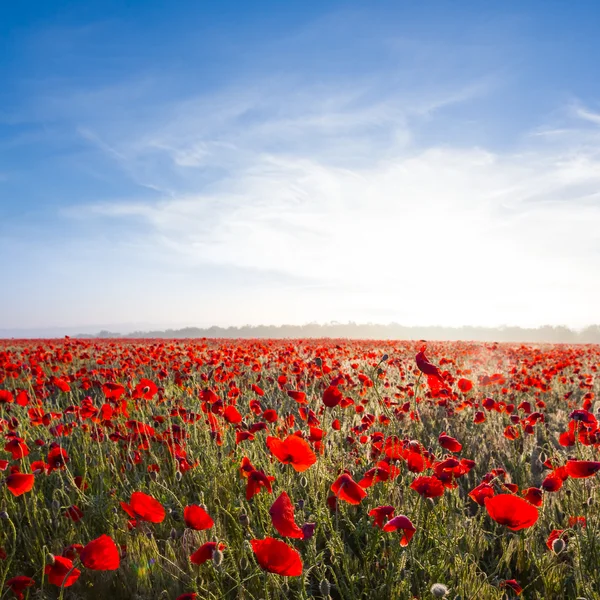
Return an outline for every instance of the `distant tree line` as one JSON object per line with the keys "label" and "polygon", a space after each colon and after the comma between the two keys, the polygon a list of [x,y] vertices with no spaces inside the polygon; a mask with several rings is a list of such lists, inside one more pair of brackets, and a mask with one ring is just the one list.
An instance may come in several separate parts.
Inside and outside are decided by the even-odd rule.
{"label": "distant tree line", "polygon": [[587,343],[600,344],[600,325],[593,325],[578,331],[562,326],[543,326],[538,328],[502,327],[495,328],[466,326],[462,327],[416,326],[404,326],[396,323],[386,324],[365,324],[349,323],[345,324],[332,322],[327,324],[310,323],[303,325],[248,325],[237,327],[220,327],[214,326],[207,328],[190,327],[152,331],[135,331],[125,335],[108,331],[102,331],[95,335],[81,334],[72,337],[87,338],[173,338],[177,339],[194,338],[270,338],[274,339],[299,338],[397,339],[402,340],[423,339],[445,341],[463,340],[478,341],[549,343]]}

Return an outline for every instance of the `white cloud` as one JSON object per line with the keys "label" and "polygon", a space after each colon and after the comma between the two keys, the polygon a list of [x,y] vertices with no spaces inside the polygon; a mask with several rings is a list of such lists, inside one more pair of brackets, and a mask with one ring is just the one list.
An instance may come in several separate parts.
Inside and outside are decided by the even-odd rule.
{"label": "white cloud", "polygon": [[[500,152],[492,148],[418,144],[419,125],[424,115],[433,120],[443,108],[483,92],[478,84],[409,102],[397,96],[373,100],[365,90],[305,90],[303,96],[250,92],[188,101],[165,113],[159,125],[139,136],[114,135],[109,144],[97,133],[85,135],[113,156],[144,186],[170,191],[157,201],[121,201],[71,208],[68,214],[82,218],[110,218],[132,223],[132,235],[147,260],[190,272],[205,267],[271,275],[252,286],[222,283],[215,305],[200,307],[185,302],[178,317],[198,323],[198,312],[210,310],[216,323],[301,322],[312,320],[398,321],[407,324],[567,324],[578,327],[598,320],[596,299],[600,294],[600,143],[595,133],[577,125],[523,133],[528,147]],[[577,117],[594,123],[596,115],[580,107]],[[229,300],[243,289],[249,292],[242,303]],[[206,169],[218,169],[218,174],[203,180]]]}
{"label": "white cloud", "polygon": [[596,113],[586,108],[581,106],[577,106],[574,110],[576,115],[580,118],[593,123],[600,125],[600,113]]}

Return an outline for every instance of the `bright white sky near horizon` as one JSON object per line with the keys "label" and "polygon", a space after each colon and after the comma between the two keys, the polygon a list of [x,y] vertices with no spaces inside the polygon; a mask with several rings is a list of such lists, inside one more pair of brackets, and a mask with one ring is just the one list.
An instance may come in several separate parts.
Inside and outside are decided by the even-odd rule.
{"label": "bright white sky near horizon", "polygon": [[0,249],[0,329],[108,326],[126,331],[134,328],[353,321],[418,325],[567,325],[575,328],[600,322],[600,83],[597,60],[600,55],[600,4],[596,2],[315,2],[130,2],[59,2],[8,3],[0,8]]}

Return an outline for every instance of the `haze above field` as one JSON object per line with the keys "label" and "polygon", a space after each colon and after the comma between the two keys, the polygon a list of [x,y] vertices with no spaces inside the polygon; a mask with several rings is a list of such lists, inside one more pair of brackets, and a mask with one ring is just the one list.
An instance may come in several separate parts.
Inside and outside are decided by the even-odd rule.
{"label": "haze above field", "polygon": [[595,76],[600,48],[598,2],[328,2],[128,2],[5,2],[0,9],[0,270],[0,336],[97,332],[118,322],[118,333],[182,327],[192,324],[230,326],[315,322],[400,323],[404,326],[565,326],[580,329],[600,321],[600,79]]}
{"label": "haze above field", "polygon": [[365,340],[421,340],[452,341],[456,340],[492,342],[563,343],[600,344],[600,326],[591,326],[578,331],[563,327],[554,327],[548,326],[536,328],[503,327],[499,328],[467,327],[456,328],[435,326],[423,327],[408,327],[393,323],[385,325],[381,324],[333,323],[321,324],[313,323],[303,325],[267,325],[232,327],[188,327],[160,329],[155,327],[126,325],[116,325],[105,328],[99,326],[83,328],[59,328],[0,330],[0,338],[60,338],[66,335],[77,338],[121,338],[138,339],[143,338],[184,339],[195,338],[242,339],[317,339],[328,338],[339,339],[343,338]]}

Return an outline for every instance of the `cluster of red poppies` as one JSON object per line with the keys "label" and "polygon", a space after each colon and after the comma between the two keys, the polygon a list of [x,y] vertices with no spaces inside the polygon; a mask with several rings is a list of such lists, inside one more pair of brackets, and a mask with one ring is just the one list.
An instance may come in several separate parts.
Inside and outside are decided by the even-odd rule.
{"label": "cluster of red poppies", "polygon": [[[396,533],[403,549],[418,535],[420,522],[406,508],[369,502],[373,486],[401,486],[425,503],[461,488],[477,510],[485,510],[492,520],[514,532],[535,526],[547,496],[558,493],[568,479],[593,478],[600,470],[600,431],[594,409],[600,351],[593,346],[550,347],[468,344],[433,344],[428,348],[414,343],[329,341],[276,342],[272,341],[78,341],[66,339],[59,342],[0,342],[0,429],[5,439],[0,468],[6,472],[3,502],[5,520],[25,512],[28,495],[43,504],[52,487],[68,482],[79,501],[62,507],[62,517],[74,523],[85,522],[90,483],[84,471],[73,471],[73,459],[83,437],[107,450],[111,467],[124,473],[138,468],[136,481],[146,490],[166,470],[175,470],[178,481],[200,468],[202,450],[190,441],[200,439],[218,449],[225,446],[236,465],[249,506],[275,491],[279,471],[288,477],[324,466],[318,477],[326,480],[328,509],[334,513],[344,504],[368,509],[355,517],[367,519],[381,536]],[[162,523],[170,511],[164,499],[137,489],[119,501],[126,529],[98,531],[96,539],[72,544],[49,558],[41,576],[59,588],[71,587],[82,577],[82,570],[117,571],[127,553],[126,532]],[[485,423],[500,429],[504,443],[516,445],[549,433],[547,402],[558,395],[568,415],[553,439],[557,452],[539,458],[539,479],[520,489],[502,465],[479,472],[480,456],[461,456],[468,442],[455,432],[453,418],[474,429]],[[268,511],[273,531],[289,542],[265,534],[246,538],[259,567],[282,577],[303,575],[302,544],[314,538],[319,522],[296,523],[295,506],[287,490],[281,489]],[[219,537],[203,543],[188,556],[190,565],[221,565],[228,548],[226,528],[218,528]],[[215,513],[200,503],[181,502],[185,527],[198,532],[215,529]],[[553,551],[567,544],[571,528],[587,526],[585,516],[570,515],[569,528],[548,530],[546,545]],[[35,573],[6,577],[5,584],[20,599],[37,581]],[[13,565],[31,569],[18,551],[18,530],[15,540],[5,539],[1,554],[15,558]],[[344,446],[344,465],[327,462],[333,443]],[[422,418],[427,411],[438,418],[432,445]],[[502,580],[501,585],[519,595],[523,589],[515,579]],[[196,592],[185,592],[178,600],[195,599]],[[438,356],[434,364],[425,352]]]}

